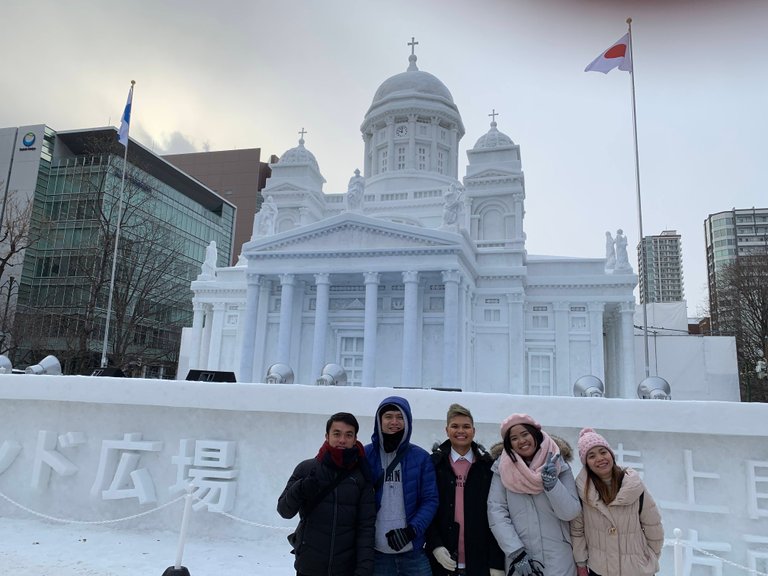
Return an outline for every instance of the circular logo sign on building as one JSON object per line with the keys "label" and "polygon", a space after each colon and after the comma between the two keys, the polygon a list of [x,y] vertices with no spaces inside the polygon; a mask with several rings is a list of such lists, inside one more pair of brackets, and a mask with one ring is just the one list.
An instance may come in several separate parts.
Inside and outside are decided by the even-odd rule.
{"label": "circular logo sign on building", "polygon": [[36,135],[32,132],[29,132],[24,135],[22,142],[25,147],[30,147],[35,143],[36,139]]}

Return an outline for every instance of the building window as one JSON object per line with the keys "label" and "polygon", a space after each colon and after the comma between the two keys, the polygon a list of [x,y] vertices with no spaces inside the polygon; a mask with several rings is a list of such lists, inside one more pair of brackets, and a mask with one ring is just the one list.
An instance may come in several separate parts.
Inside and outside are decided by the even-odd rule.
{"label": "building window", "polygon": [[428,164],[429,158],[428,151],[427,147],[423,146],[419,146],[417,149],[417,166],[419,170],[428,170]]}
{"label": "building window", "polygon": [[571,330],[582,330],[582,331],[587,329],[587,320],[586,315],[580,314],[573,314],[570,319],[570,326]]}
{"label": "building window", "polygon": [[552,373],[552,353],[529,352],[528,359],[528,391],[530,395],[534,395],[551,396],[553,388]]}
{"label": "building window", "polygon": [[437,156],[437,167],[438,173],[443,174],[445,173],[444,168],[444,152],[442,151],[438,151]]}
{"label": "building window", "polygon": [[388,171],[388,151],[386,148],[379,151],[379,172],[382,173]]}
{"label": "building window", "polygon": [[346,372],[348,385],[355,386],[362,386],[363,352],[364,339],[360,336],[348,335],[350,336],[341,336],[340,341],[340,345],[339,364],[343,367]]}
{"label": "building window", "polygon": [[531,322],[531,329],[549,329],[550,324],[549,319],[549,307],[547,306],[538,305],[532,307]]}
{"label": "building window", "polygon": [[403,146],[399,146],[397,149],[397,170],[404,170],[406,166],[406,148]]}
{"label": "building window", "polygon": [[501,309],[486,309],[483,311],[484,317],[484,321],[491,323],[497,323],[501,321]]}

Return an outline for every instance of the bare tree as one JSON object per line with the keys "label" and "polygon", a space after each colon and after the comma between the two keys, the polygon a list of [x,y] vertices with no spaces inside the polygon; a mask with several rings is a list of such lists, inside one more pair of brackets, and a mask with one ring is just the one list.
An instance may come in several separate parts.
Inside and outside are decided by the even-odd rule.
{"label": "bare tree", "polygon": [[[48,211],[51,216],[44,232],[45,240],[57,238],[61,231],[75,221],[81,237],[66,261],[58,264],[65,272],[66,291],[56,296],[61,301],[30,304],[17,327],[27,338],[26,350],[35,350],[35,335],[41,332],[49,335],[49,345],[55,344],[60,360],[68,373],[89,373],[98,366],[103,341],[115,243],[117,239],[118,253],[109,330],[108,357],[112,365],[137,374],[143,365],[162,366],[170,373],[175,372],[182,325],[187,325],[191,316],[189,284],[194,272],[180,262],[183,240],[160,211],[160,183],[137,165],[128,164],[120,209],[122,159],[115,151],[113,139],[96,139],[89,144],[90,152],[71,172],[58,178],[76,180],[77,194],[59,206],[51,193],[43,212]],[[119,213],[119,241],[117,234]]]}
{"label": "bare tree", "polygon": [[[3,199],[2,212],[0,219],[0,354],[8,354],[13,346],[12,331],[21,270],[19,268],[23,260],[25,250],[36,241],[37,237],[30,224],[32,209],[32,199],[24,198],[15,190],[10,190]],[[0,190],[4,189],[5,180],[0,180]]]}
{"label": "bare tree", "polygon": [[719,310],[718,329],[721,334],[733,334],[736,338],[742,400],[768,402],[768,382],[757,377],[755,370],[758,361],[768,355],[768,254],[756,254],[747,256],[740,256],[738,260],[724,268],[718,278],[718,306]]}

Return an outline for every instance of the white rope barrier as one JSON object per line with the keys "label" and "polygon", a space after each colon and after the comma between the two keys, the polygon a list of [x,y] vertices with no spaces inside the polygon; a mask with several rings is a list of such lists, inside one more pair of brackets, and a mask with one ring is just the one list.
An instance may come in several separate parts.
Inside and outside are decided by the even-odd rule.
{"label": "white rope barrier", "polygon": [[[69,524],[88,525],[111,524],[138,518],[154,513],[172,505],[186,498],[186,494],[150,510],[120,518],[106,520],[90,521],[67,519],[56,517],[35,511],[19,503],[0,491],[0,497],[12,505],[32,515],[52,521]],[[759,571],[723,558],[695,546],[690,542],[683,540],[679,537],[682,531],[676,528],[674,532],[675,538],[672,543],[675,550],[675,576],[683,576],[682,555],[682,548],[686,547],[693,551],[718,560],[729,566],[742,570],[754,576],[768,576],[768,573]],[[270,525],[247,520],[225,512],[217,512],[221,515],[238,522],[255,527],[283,531],[292,531],[296,528]],[[181,560],[177,558],[177,568]]]}
{"label": "white rope barrier", "polygon": [[715,558],[730,566],[743,570],[747,572],[756,576],[768,576],[768,573],[763,572],[755,570],[750,568],[728,560],[720,557],[707,551],[693,546],[689,544],[684,542],[684,544],[688,545],[693,551],[699,552],[709,557]]}
{"label": "white rope barrier", "polygon": [[[153,509],[129,516],[121,518],[96,521],[90,521],[67,519],[52,516],[33,510],[14,500],[0,490],[0,497],[8,502],[12,505],[28,513],[41,518],[61,523],[84,525],[113,524],[134,519],[148,515],[163,509],[176,503],[184,499],[186,495],[181,495],[175,499]],[[269,525],[247,520],[225,512],[216,512],[219,514],[238,522],[256,527],[289,532],[295,530],[295,527],[286,527]],[[201,499],[193,495],[196,500]]]}
{"label": "white rope barrier", "polygon": [[684,576],[683,553],[683,547],[689,548],[693,552],[698,552],[708,557],[716,559],[732,567],[745,571],[754,576],[768,576],[768,573],[762,572],[720,557],[710,552],[697,547],[691,543],[680,538],[683,530],[676,528],[672,531],[675,537],[672,543],[674,549],[675,563],[675,576]]}
{"label": "white rope barrier", "polygon": [[220,515],[225,516],[231,519],[241,523],[261,528],[265,528],[275,530],[294,531],[296,527],[285,527],[268,525],[246,520],[225,512],[218,512]]}
{"label": "white rope barrier", "polygon": [[185,496],[183,495],[167,503],[150,510],[135,514],[130,516],[114,519],[95,521],[90,521],[67,519],[52,516],[32,510],[9,497],[0,490],[0,497],[20,509],[28,513],[41,518],[57,522],[69,524],[88,525],[111,524],[134,519],[148,515],[163,509],[176,503],[182,500]]}

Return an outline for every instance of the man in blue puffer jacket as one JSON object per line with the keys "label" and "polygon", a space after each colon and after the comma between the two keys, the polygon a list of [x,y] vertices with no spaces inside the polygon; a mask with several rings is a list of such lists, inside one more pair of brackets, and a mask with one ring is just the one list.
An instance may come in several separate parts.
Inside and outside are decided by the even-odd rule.
{"label": "man in blue puffer jacket", "polygon": [[410,443],[412,424],[411,408],[407,400],[396,395],[383,400],[377,410],[372,443],[364,447],[371,471],[376,492],[377,512],[375,531],[375,551],[374,576],[431,576],[430,564],[423,550],[426,532],[436,512],[439,502],[434,469],[429,453],[423,449]]}

